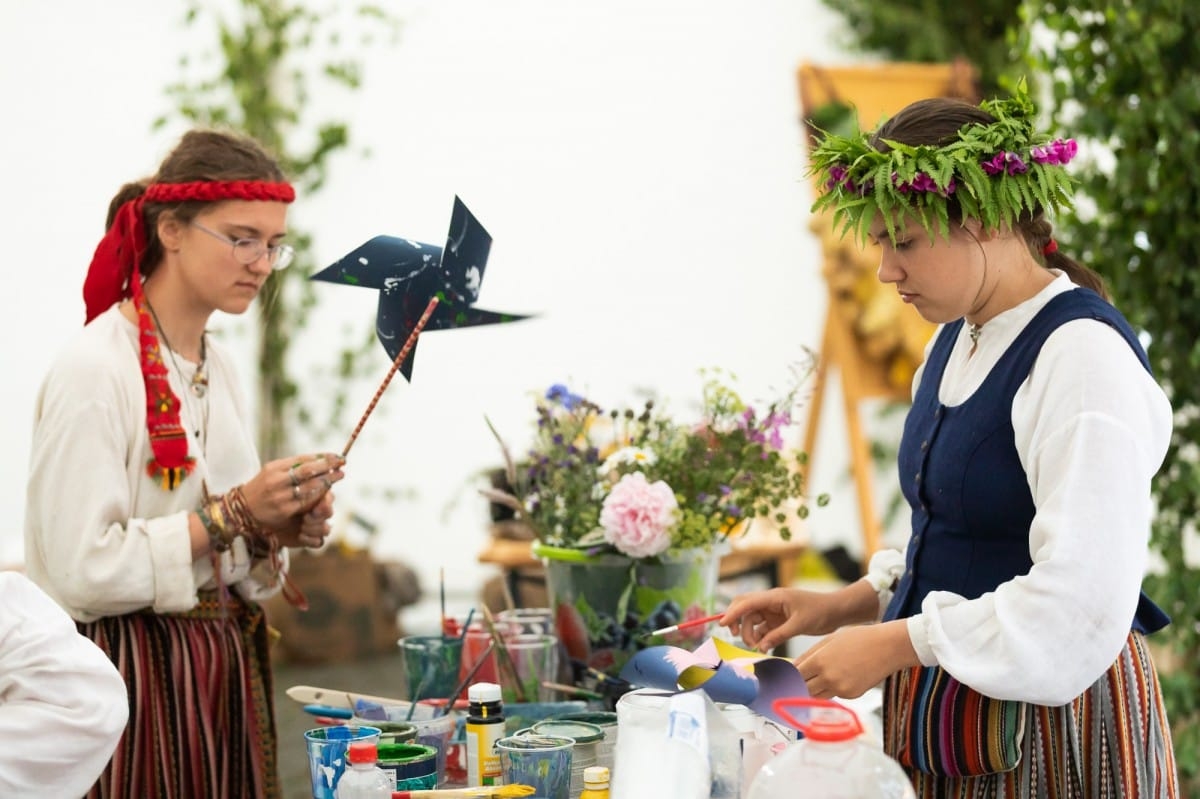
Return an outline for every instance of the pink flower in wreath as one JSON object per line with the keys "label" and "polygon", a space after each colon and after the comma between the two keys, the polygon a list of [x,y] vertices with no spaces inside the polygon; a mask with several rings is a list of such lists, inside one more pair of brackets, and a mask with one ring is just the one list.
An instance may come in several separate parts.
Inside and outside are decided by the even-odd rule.
{"label": "pink flower in wreath", "polygon": [[670,529],[674,523],[678,505],[672,489],[662,480],[650,484],[642,473],[635,472],[623,476],[611,490],[603,503],[599,521],[604,531],[605,540],[627,555],[640,558],[659,554],[670,546]]}

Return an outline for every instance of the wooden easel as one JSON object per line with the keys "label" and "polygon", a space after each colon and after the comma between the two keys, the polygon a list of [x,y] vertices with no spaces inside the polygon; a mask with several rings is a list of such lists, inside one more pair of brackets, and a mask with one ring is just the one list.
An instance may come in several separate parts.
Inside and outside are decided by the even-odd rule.
{"label": "wooden easel", "polygon": [[[829,301],[803,447],[809,458],[808,469],[812,468],[828,369],[835,368],[840,376],[852,471],[856,487],[864,547],[864,566],[880,545],[880,524],[873,501],[871,456],[859,414],[860,403],[870,398],[908,402],[912,377],[893,359],[881,358],[880,347],[869,344],[846,305],[855,303],[854,292],[848,293],[829,278],[844,270],[845,262],[833,263],[834,258],[871,258],[850,241],[832,243],[828,231],[823,258]],[[939,95],[976,100],[975,71],[966,61],[949,64],[884,64],[867,66],[827,67],[805,63],[799,67],[797,75],[804,124],[818,107],[838,101],[854,107],[861,128],[872,130],[880,120],[916,100]],[[902,306],[888,310],[896,328],[888,334],[905,339],[910,354],[914,346],[922,347],[935,328],[919,318],[914,309]],[[876,302],[901,302],[890,289],[889,294],[872,298]],[[829,227],[829,219],[814,220],[815,228]],[[815,133],[810,129],[805,142],[811,147]]]}

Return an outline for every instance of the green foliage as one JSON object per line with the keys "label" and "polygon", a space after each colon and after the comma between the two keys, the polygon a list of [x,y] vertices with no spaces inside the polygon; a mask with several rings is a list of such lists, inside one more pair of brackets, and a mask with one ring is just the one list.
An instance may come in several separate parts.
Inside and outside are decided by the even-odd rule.
{"label": "green foliage", "polygon": [[789,520],[806,517],[808,510],[800,467],[804,454],[784,451],[784,433],[810,368],[795,372],[793,385],[780,397],[757,409],[747,405],[733,388],[724,372],[708,372],[704,386],[701,418],[694,423],[676,421],[649,399],[642,407],[607,410],[561,386],[553,386],[536,404],[537,423],[533,446],[517,461],[504,449],[512,493],[484,491],[493,500],[511,508],[532,527],[541,542],[557,547],[606,548],[600,521],[602,508],[626,476],[639,475],[652,485],[661,481],[679,507],[657,537],[674,549],[710,546],[724,540],[752,518],[768,518],[783,538],[790,538]]}
{"label": "green foliage", "polygon": [[1055,33],[1058,50],[1035,54],[1036,63],[1054,77],[1053,90],[1062,126],[1076,136],[1112,149],[1116,164],[1104,169],[1098,161],[1082,172],[1082,192],[1095,204],[1095,212],[1060,220],[1059,240],[1104,275],[1118,307],[1150,338],[1149,357],[1176,411],[1173,441],[1165,467],[1153,483],[1158,509],[1152,539],[1166,570],[1148,579],[1147,590],[1173,617],[1173,624],[1153,638],[1171,649],[1176,666],[1165,670],[1163,678],[1180,770],[1193,795],[1200,796],[1200,571],[1185,563],[1183,538],[1200,514],[1200,305],[1200,173],[1194,168],[1200,157],[1200,5],[1190,0],[1140,0],[1136,3],[1107,0],[1033,0],[1027,13]]}
{"label": "green foliage", "polygon": [[[349,131],[342,121],[309,119],[310,95],[315,81],[352,91],[359,87],[361,67],[357,60],[342,57],[342,33],[331,21],[339,18],[334,9],[318,12],[285,0],[239,0],[236,11],[226,17],[206,3],[190,0],[186,17],[188,26],[212,22],[218,35],[219,58],[205,52],[196,65],[188,54],[181,57],[180,66],[185,75],[198,70],[206,76],[172,83],[166,91],[178,104],[174,113],[193,124],[232,127],[251,135],[275,154],[301,195],[312,195],[325,183],[332,155],[349,147]],[[289,235],[297,251],[297,261],[265,283],[258,304],[259,453],[266,459],[286,455],[289,424],[294,420],[312,422],[311,412],[299,405],[297,384],[286,368],[290,341],[304,325],[315,300],[307,275],[314,271],[309,250],[311,235],[292,227]],[[376,6],[363,5],[354,10],[354,21],[365,26],[360,43],[369,43],[374,33],[382,30],[394,41],[398,30],[396,22]],[[369,342],[342,353],[338,367],[342,376],[353,373],[357,355]],[[333,402],[335,420],[345,401],[340,395]],[[155,123],[165,125],[166,116]]]}
{"label": "green foliage", "polygon": [[813,205],[814,212],[832,208],[834,226],[843,233],[852,232],[864,243],[873,220],[881,215],[893,244],[901,216],[919,222],[931,239],[949,234],[949,207],[951,200],[960,207],[963,217],[981,220],[988,230],[1014,224],[1021,214],[1040,208],[1054,211],[1069,207],[1072,183],[1063,166],[1074,156],[1074,142],[1053,141],[1035,129],[1036,110],[1021,80],[1009,99],[984,101],[982,108],[996,120],[988,125],[970,124],[960,130],[955,141],[941,146],[911,146],[887,139],[885,152],[872,145],[870,134],[825,135],[811,154],[809,173],[823,176],[825,190]]}
{"label": "green foliage", "polygon": [[995,94],[1001,77],[1012,72],[1014,55],[1009,34],[1018,24],[1018,11],[1022,0],[868,0],[822,0],[825,4],[842,15],[847,21],[852,39],[848,44],[853,48],[881,55],[890,60],[929,63],[944,63],[960,57],[975,63],[980,73],[980,88],[984,96]]}

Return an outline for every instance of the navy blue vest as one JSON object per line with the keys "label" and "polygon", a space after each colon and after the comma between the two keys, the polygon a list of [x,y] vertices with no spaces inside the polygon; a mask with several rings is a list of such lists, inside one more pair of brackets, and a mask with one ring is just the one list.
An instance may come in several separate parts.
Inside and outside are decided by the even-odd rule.
{"label": "navy blue vest", "polygon": [[[885,621],[917,614],[926,595],[933,590],[948,591],[973,599],[1030,570],[1029,531],[1036,509],[1016,449],[1010,411],[1014,396],[1028,376],[1047,337],[1064,322],[1089,317],[1108,323],[1124,337],[1148,371],[1149,361],[1134,332],[1116,309],[1089,289],[1077,289],[1058,295],[1042,308],[995,365],[978,389],[963,404],[949,408],[938,401],[938,389],[963,320],[946,325],[931,348],[913,405],[906,419],[898,459],[901,489],[912,510],[912,537],[908,548],[905,572],[884,615]],[[1151,633],[1169,623],[1169,617],[1142,593],[1130,628]]]}

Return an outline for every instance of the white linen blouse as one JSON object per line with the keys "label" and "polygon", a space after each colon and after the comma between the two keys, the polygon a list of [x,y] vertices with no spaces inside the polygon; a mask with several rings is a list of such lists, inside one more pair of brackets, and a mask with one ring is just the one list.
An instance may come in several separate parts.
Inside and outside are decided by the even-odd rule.
{"label": "white linen blouse", "polygon": [[[145,467],[152,455],[146,424],[145,389],[139,363],[138,328],[114,306],[86,325],[53,364],[42,385],[36,403],[25,521],[26,568],[29,576],[77,621],[86,622],[148,608],[163,613],[189,611],[198,601],[197,591],[217,586],[210,557],[192,558],[187,515],[201,505],[203,484],[218,495],[253,477],[260,467],[244,401],[229,358],[220,342],[207,336],[208,390],[202,399],[188,390],[196,366],[162,346],[172,389],[181,400],[180,419],[189,436],[189,454],[196,458],[195,470],[170,492],[148,476]],[[220,558],[223,582],[248,599],[263,599],[279,590],[261,564],[255,566],[241,537]]]}

